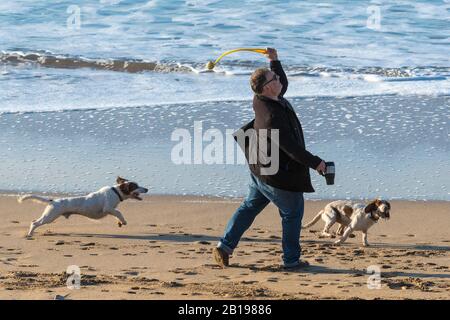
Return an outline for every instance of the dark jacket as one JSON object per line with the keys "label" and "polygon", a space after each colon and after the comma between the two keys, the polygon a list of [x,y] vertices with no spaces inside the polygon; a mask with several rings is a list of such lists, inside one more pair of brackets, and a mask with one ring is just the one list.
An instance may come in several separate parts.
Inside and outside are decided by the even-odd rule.
{"label": "dark jacket", "polygon": [[[314,192],[309,172],[309,168],[315,169],[323,159],[313,155],[305,149],[305,143],[302,128],[294,110],[288,101],[282,97],[287,90],[288,84],[286,75],[279,61],[271,61],[270,66],[271,70],[277,74],[283,87],[278,101],[273,100],[259,95],[255,95],[253,101],[253,107],[255,114],[255,119],[241,128],[244,132],[250,128],[254,128],[257,136],[259,129],[279,129],[279,169],[275,174],[269,175],[261,175],[261,168],[270,166],[267,164],[263,164],[259,161],[253,164],[249,164],[250,171],[262,181],[274,187],[289,191],[302,192]],[[250,139],[246,139],[245,146],[241,145],[244,151],[248,162],[249,160],[249,143]],[[267,139],[267,149],[270,157],[272,143],[269,136]],[[234,135],[237,141],[237,131]],[[259,139],[255,139],[257,145]]]}

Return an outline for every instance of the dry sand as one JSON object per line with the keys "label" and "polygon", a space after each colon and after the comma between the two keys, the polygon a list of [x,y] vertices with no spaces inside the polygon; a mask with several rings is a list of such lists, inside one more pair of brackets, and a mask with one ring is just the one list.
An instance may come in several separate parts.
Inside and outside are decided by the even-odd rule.
{"label": "dry sand", "polygon": [[[68,295],[72,299],[302,299],[450,299],[450,202],[422,202],[392,201],[391,221],[380,222],[369,231],[369,241],[372,246],[367,248],[361,246],[360,233],[340,247],[331,245],[332,240],[318,238],[318,232],[323,226],[322,221],[302,233],[303,256],[312,266],[303,271],[287,272],[279,268],[281,262],[280,219],[276,208],[271,205],[258,216],[252,228],[248,230],[232,258],[230,268],[223,269],[215,265],[211,251],[222,234],[226,223],[239,204],[239,200],[226,200],[211,198],[163,196],[151,196],[141,202],[127,201],[119,206],[129,224],[119,229],[112,216],[96,222],[79,216],[73,216],[68,220],[61,218],[52,224],[41,227],[30,241],[24,238],[31,220],[37,218],[43,210],[43,205],[28,202],[19,205],[14,196],[0,196],[0,299],[52,299],[57,295]],[[81,289],[71,291],[66,285],[68,265],[78,265],[81,269]],[[381,289],[368,289],[366,267],[377,264],[381,269]],[[326,202],[322,201],[306,201],[304,221],[309,221]]]}

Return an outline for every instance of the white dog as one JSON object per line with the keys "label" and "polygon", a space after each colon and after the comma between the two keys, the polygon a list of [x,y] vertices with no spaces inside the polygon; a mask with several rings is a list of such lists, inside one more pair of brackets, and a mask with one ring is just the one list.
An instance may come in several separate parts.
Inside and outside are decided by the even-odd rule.
{"label": "white dog", "polygon": [[73,214],[82,215],[91,219],[100,219],[108,215],[111,215],[117,218],[119,227],[127,224],[122,214],[116,208],[121,201],[128,199],[133,199],[142,200],[139,195],[142,193],[147,193],[148,189],[139,186],[135,183],[122,178],[118,176],[116,185],[112,187],[104,187],[97,191],[81,197],[76,197],[53,199],[32,195],[21,196],[17,201],[22,202],[26,200],[31,200],[42,203],[47,204],[47,206],[39,219],[32,221],[27,237],[31,237],[36,228],[52,222],[62,215],[67,219]]}
{"label": "white dog", "polygon": [[343,235],[334,244],[341,244],[351,235],[353,231],[361,231],[363,244],[365,246],[369,246],[367,239],[367,235],[368,229],[376,223],[380,218],[389,219],[391,206],[388,201],[376,199],[371,202],[367,205],[350,201],[339,200],[327,204],[324,209],[319,212],[309,223],[303,226],[303,228],[307,228],[313,225],[321,219],[326,223],[321,234],[321,236],[332,237],[334,236],[329,232],[331,227],[337,222],[340,226],[337,232],[338,235]]}

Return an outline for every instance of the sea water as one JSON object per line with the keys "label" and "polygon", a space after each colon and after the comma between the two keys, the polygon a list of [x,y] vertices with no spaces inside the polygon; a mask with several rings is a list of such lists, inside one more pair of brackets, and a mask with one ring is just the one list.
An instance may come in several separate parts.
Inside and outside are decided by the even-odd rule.
{"label": "sea water", "polygon": [[241,197],[247,192],[248,170],[245,164],[219,164],[175,165],[170,153],[176,143],[170,139],[173,131],[182,127],[193,132],[194,121],[202,121],[203,128],[236,129],[253,118],[249,77],[254,68],[268,66],[266,58],[254,53],[242,52],[226,56],[212,72],[204,72],[205,62],[216,59],[224,51],[240,47],[275,47],[290,80],[286,96],[292,103],[304,128],[307,150],[336,164],[336,185],[327,186],[323,178],[311,170],[316,193],[306,195],[310,198],[370,198],[378,196],[403,199],[450,200],[450,65],[449,61],[450,1],[170,1],[122,1],[118,0],[78,1],[22,1],[1,1],[0,9],[0,190],[83,193],[113,183],[116,175],[122,175],[149,187],[152,194],[187,194]]}

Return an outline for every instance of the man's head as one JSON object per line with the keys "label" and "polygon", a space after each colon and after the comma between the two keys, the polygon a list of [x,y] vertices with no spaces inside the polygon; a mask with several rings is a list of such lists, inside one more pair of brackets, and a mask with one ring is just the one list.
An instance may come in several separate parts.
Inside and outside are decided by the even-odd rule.
{"label": "man's head", "polygon": [[280,94],[282,89],[282,85],[279,80],[279,76],[272,71],[266,68],[258,68],[252,73],[250,81],[251,87],[254,93],[270,97],[276,97]]}

